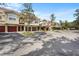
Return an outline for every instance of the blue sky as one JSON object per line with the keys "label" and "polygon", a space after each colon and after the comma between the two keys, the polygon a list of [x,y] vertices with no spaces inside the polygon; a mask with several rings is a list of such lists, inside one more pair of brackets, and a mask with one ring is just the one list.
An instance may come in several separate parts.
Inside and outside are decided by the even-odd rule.
{"label": "blue sky", "polygon": [[40,4],[42,3],[38,4],[33,4],[33,8],[34,8],[36,12],[35,13],[42,18],[45,18],[49,20],[50,18],[50,14],[54,13],[56,17],[56,21],[63,20],[63,21],[66,20],[71,21],[75,20],[75,17],[72,15],[76,12],[74,11],[79,8],[79,4],[75,4],[71,3],[73,4],[69,3],[71,4],[65,3],[61,4],[63,3],[48,3]]}
{"label": "blue sky", "polygon": [[[79,3],[33,3],[32,5],[36,15],[42,19],[45,19],[50,20],[50,15],[53,13],[56,17],[56,21],[63,20],[63,21],[66,20],[71,21],[75,20],[75,17],[72,15],[74,14],[76,9],[79,9]],[[11,5],[7,8],[10,8],[18,10],[22,10],[24,8],[19,4],[15,4],[17,3],[13,4],[8,4]]]}

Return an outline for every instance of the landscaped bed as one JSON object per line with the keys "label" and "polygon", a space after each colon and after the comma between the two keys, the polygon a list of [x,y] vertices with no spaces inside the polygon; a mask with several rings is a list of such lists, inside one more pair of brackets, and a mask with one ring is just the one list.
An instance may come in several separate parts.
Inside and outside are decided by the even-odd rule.
{"label": "landscaped bed", "polygon": [[35,34],[32,32],[21,32],[20,34],[26,37],[27,36],[33,36]]}

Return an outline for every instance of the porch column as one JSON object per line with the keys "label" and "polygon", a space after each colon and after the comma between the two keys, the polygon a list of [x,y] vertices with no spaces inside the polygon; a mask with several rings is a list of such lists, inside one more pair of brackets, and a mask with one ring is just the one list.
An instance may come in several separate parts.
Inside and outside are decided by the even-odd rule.
{"label": "porch column", "polygon": [[41,27],[39,25],[39,31],[41,31]]}
{"label": "porch column", "polygon": [[36,26],[36,31],[38,31],[38,26]]}
{"label": "porch column", "polygon": [[17,27],[17,33],[18,31],[18,25]]}
{"label": "porch column", "polygon": [[46,30],[44,26],[44,32]]}
{"label": "porch column", "polygon": [[26,28],[24,24],[24,32]]}
{"label": "porch column", "polygon": [[5,25],[5,32],[8,32],[8,27],[9,26]]}
{"label": "porch column", "polygon": [[31,27],[31,32],[32,30],[32,25]]}

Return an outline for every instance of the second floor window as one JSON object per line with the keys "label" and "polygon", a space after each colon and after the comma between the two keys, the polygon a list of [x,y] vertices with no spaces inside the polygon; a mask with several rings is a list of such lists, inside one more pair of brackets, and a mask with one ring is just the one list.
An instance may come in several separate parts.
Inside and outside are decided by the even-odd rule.
{"label": "second floor window", "polygon": [[16,20],[16,15],[12,14],[10,14],[8,15],[9,19],[10,20]]}
{"label": "second floor window", "polygon": [[16,18],[10,17],[9,16],[9,20],[16,20]]}

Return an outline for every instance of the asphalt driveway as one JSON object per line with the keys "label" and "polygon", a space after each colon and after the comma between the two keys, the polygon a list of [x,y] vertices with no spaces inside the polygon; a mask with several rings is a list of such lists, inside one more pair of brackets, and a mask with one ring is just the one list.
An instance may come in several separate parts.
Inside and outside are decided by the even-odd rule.
{"label": "asphalt driveway", "polygon": [[[5,33],[7,34],[0,33],[0,55],[5,56],[5,55],[14,56],[14,55],[17,56],[21,55],[22,56],[79,56],[79,31],[55,31],[51,32],[45,32],[47,33],[41,32],[35,32],[35,33],[34,37],[28,37],[28,38],[23,36],[18,33]],[[40,41],[39,39],[40,37]]]}

